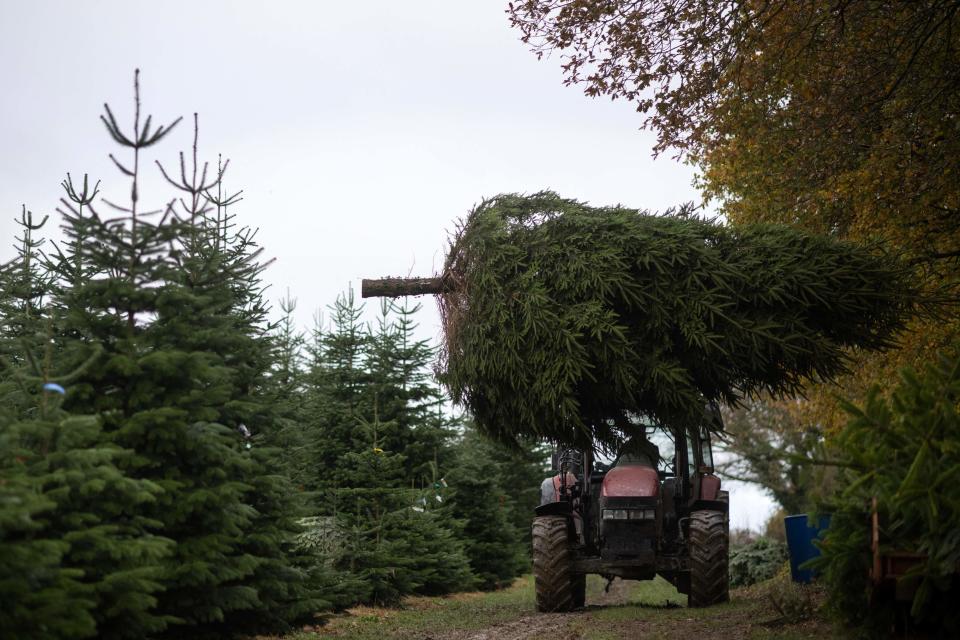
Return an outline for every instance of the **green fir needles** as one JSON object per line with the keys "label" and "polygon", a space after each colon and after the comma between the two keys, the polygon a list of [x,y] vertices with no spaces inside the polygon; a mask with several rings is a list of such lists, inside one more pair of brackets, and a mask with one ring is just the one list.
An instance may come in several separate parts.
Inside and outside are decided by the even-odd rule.
{"label": "green fir needles", "polygon": [[732,227],[693,217],[686,208],[660,216],[621,207],[594,208],[548,191],[529,196],[503,195],[484,202],[472,211],[455,234],[446,262],[440,304],[447,335],[442,374],[454,397],[473,411],[482,432],[504,442],[529,437],[582,446],[616,446],[642,417],[690,428],[703,422],[708,401],[736,404],[742,397],[764,391],[777,395],[796,394],[808,378],[831,379],[846,370],[849,348],[880,349],[889,347],[917,298],[907,270],[894,258],[875,250],[781,226],[763,225]]}

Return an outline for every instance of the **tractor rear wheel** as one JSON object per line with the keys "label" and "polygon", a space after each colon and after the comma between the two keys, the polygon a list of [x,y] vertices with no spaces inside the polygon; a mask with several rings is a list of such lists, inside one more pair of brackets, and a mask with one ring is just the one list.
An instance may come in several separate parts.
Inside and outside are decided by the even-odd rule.
{"label": "tractor rear wheel", "polygon": [[560,516],[539,516],[534,519],[532,528],[533,550],[533,569],[535,585],[537,611],[544,612],[571,611],[576,605],[575,599],[574,576],[571,569],[572,557],[569,538],[567,518]]}
{"label": "tractor rear wheel", "polygon": [[726,516],[723,512],[702,510],[691,513],[689,524],[689,548],[690,590],[688,596],[688,607],[704,607],[729,601],[728,556],[729,539]]}

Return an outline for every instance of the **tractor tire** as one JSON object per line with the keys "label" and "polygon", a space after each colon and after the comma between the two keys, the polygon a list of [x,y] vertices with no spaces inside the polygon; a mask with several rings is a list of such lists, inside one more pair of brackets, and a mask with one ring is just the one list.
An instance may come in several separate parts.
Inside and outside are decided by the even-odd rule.
{"label": "tractor tire", "polygon": [[575,574],[572,578],[573,604],[574,608],[582,608],[585,606],[586,586],[586,574]]}
{"label": "tractor tire", "polygon": [[534,519],[532,528],[533,550],[533,571],[535,584],[536,606],[538,612],[564,612],[572,610],[576,606],[574,589],[575,579],[571,571],[572,557],[569,538],[567,517],[559,516],[539,516]]}
{"label": "tractor tire", "polygon": [[693,512],[690,517],[688,543],[689,551],[690,587],[688,602],[688,607],[705,607],[729,601],[728,553],[729,545],[728,523],[726,514],[716,511],[701,510]]}

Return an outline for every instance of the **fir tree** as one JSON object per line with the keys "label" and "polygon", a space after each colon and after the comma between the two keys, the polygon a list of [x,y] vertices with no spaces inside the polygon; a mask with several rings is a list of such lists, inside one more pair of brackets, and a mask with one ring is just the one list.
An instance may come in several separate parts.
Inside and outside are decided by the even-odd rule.
{"label": "fir tree", "polygon": [[[276,381],[270,376],[277,350],[266,321],[268,309],[262,294],[261,275],[266,265],[259,259],[263,251],[255,242],[256,230],[238,225],[228,208],[240,201],[240,193],[223,196],[222,183],[228,163],[218,162],[217,171],[211,171],[208,163],[198,164],[198,121],[195,114],[192,154],[188,160],[180,153],[180,177],[175,180],[160,166],[166,180],[186,195],[180,201],[180,217],[184,226],[179,241],[181,250],[175,254],[180,287],[190,294],[178,303],[181,313],[166,316],[171,346],[206,353],[228,373],[228,395],[217,407],[216,421],[247,440],[240,456],[244,461],[231,479],[250,488],[243,501],[251,508],[249,522],[239,521],[242,528],[236,541],[239,553],[252,560],[252,574],[233,579],[235,593],[255,593],[255,599],[225,620],[224,627],[232,632],[283,631],[295,620],[305,619],[325,605],[307,585],[306,559],[297,555],[294,540],[300,529],[296,522],[303,514],[301,501],[291,489],[280,450],[274,447],[284,423],[274,399]],[[158,326],[165,323],[162,313],[157,319]],[[210,192],[216,186],[217,197]]]}
{"label": "fir tree", "polygon": [[365,446],[365,437],[357,429],[372,413],[372,405],[365,405],[365,385],[368,379],[363,357],[368,338],[361,321],[362,307],[356,305],[352,290],[339,296],[331,308],[331,330],[325,331],[322,326],[314,326],[312,345],[308,347],[309,367],[305,380],[304,437],[306,444],[303,454],[303,462],[306,488],[317,493],[318,513],[331,514],[335,512],[336,495],[339,481],[337,469],[343,455]]}
{"label": "fir tree", "polygon": [[442,510],[423,510],[407,507],[388,514],[384,519],[382,527],[386,550],[389,555],[405,559],[402,591],[424,595],[439,595],[472,589],[477,583],[464,544],[451,525],[449,514]]}
{"label": "fir tree", "polygon": [[[44,267],[40,250],[46,240],[36,235],[49,219],[45,216],[40,222],[36,222],[32,213],[24,206],[17,223],[20,228],[20,236],[16,238],[15,250],[18,256],[0,268],[0,308],[0,355],[13,365],[24,366],[27,353],[24,348],[31,349],[42,342],[36,337],[46,333],[49,316],[47,308],[52,285],[50,275]],[[0,376],[9,375],[8,371],[0,371]]]}
{"label": "fir tree", "polygon": [[[292,621],[306,619],[324,606],[307,584],[306,559],[296,555],[294,541],[300,530],[297,521],[304,513],[303,499],[292,490],[284,468],[282,452],[275,447],[285,426],[284,417],[275,401],[279,383],[289,388],[293,380],[276,380],[274,362],[284,354],[270,335],[260,277],[266,265],[259,260],[262,250],[255,242],[256,230],[236,226],[233,214],[226,209],[239,201],[239,194],[213,196],[210,192],[213,186],[220,188],[227,163],[220,164],[212,179],[206,162],[200,170],[197,158],[197,128],[195,123],[192,159],[185,164],[182,153],[180,181],[169,180],[187,195],[181,202],[183,218],[189,223],[178,272],[186,276],[182,286],[215,302],[214,308],[198,307],[189,337],[178,335],[178,344],[212,353],[230,372],[230,395],[220,407],[219,421],[250,440],[243,454],[250,466],[245,475],[235,478],[251,486],[245,500],[255,510],[249,527],[240,538],[240,549],[257,561],[252,575],[243,580],[243,587],[253,589],[258,596],[255,604],[227,620],[227,627],[241,633],[285,630]],[[293,367],[297,363],[281,361],[281,366]]]}
{"label": "fir tree", "polygon": [[[526,565],[527,554],[522,531],[528,529],[532,511],[525,514],[523,528],[518,530],[512,521],[511,501],[507,494],[506,487],[501,483],[498,465],[491,454],[492,447],[471,430],[459,443],[457,463],[447,476],[448,482],[454,493],[451,499],[451,516],[463,522],[461,535],[471,568],[478,580],[478,586],[483,589],[493,589],[510,583]],[[539,477],[534,486],[539,487]]]}
{"label": "fir tree", "polygon": [[[63,293],[67,332],[104,345],[104,361],[76,384],[68,404],[76,412],[101,413],[107,439],[136,453],[123,463],[126,471],[161,487],[156,502],[143,507],[143,515],[159,523],[163,534],[177,542],[172,555],[161,563],[163,589],[155,611],[171,624],[169,635],[212,635],[280,628],[313,604],[302,590],[304,576],[285,555],[296,533],[287,484],[271,468],[277,454],[266,449],[245,450],[240,426],[247,424],[270,430],[269,409],[259,399],[258,388],[269,366],[272,348],[258,324],[265,313],[257,284],[261,269],[251,230],[232,231],[222,216],[211,225],[202,196],[222,180],[222,166],[212,179],[204,168],[198,178],[195,150],[190,175],[181,155],[181,190],[187,193],[178,212],[173,201],[156,215],[140,211],[138,184],[142,152],[163,138],[169,128],[151,129],[149,117],[141,124],[138,80],[133,133],[124,134],[108,106],[103,120],[112,138],[132,153],[132,163],[113,162],[131,179],[130,206],[113,205],[123,216],[106,221],[91,207],[83,217],[67,212],[68,237],[76,239],[88,277]],[[216,200],[221,207],[231,199]]]}
{"label": "fir tree", "polygon": [[60,183],[65,193],[60,199],[61,206],[56,211],[65,217],[72,217],[74,222],[67,230],[68,241],[64,248],[54,243],[55,251],[54,259],[46,261],[46,266],[59,280],[59,284],[66,286],[78,286],[88,277],[88,267],[83,256],[83,248],[86,238],[84,225],[85,217],[84,209],[90,210],[100,191],[100,184],[98,180],[91,188],[88,174],[84,174],[82,186],[74,182],[71,174],[67,173],[67,178]]}
{"label": "fir tree", "polygon": [[878,351],[890,347],[907,319],[917,312],[918,293],[908,268],[876,247],[866,248],[782,226],[758,225],[734,228],[694,218],[688,209],[660,216],[621,207],[595,208],[545,191],[532,196],[504,195],[484,202],[469,215],[454,238],[439,285],[446,337],[444,379],[455,399],[464,403],[487,435],[512,443],[527,436],[591,448],[597,442],[614,447],[636,429],[634,416],[644,415],[668,424],[699,425],[710,417],[703,409],[708,401],[736,404],[743,397],[766,391],[778,396],[796,394],[809,379],[833,379],[845,371],[851,347]]}
{"label": "fir tree", "polygon": [[0,416],[0,490],[3,506],[0,527],[0,596],[5,604],[0,613],[0,638],[146,637],[163,629],[170,620],[154,611],[163,576],[161,562],[172,553],[173,541],[158,535],[159,523],[143,515],[144,507],[155,502],[163,490],[153,481],[131,478],[122,469],[135,453],[104,441],[99,420],[93,416],[71,416],[59,408],[64,386],[99,360],[99,350],[70,375],[51,377],[49,357],[54,347],[48,340],[43,371],[31,358],[29,375],[14,371],[9,363],[4,364],[24,391],[42,386],[44,390],[32,396],[37,404],[32,418],[17,420],[6,414]]}
{"label": "fir tree", "polygon": [[435,470],[445,468],[451,457],[448,443],[452,435],[452,426],[442,411],[443,396],[434,378],[431,366],[437,352],[424,340],[415,340],[414,333],[417,326],[412,318],[420,306],[409,307],[384,300],[381,304],[375,331],[371,335],[367,352],[368,392],[375,394],[380,421],[390,427],[381,433],[380,444],[385,450],[402,452],[405,458],[405,476],[421,486],[436,479],[432,477]]}
{"label": "fir tree", "polygon": [[272,410],[274,427],[264,441],[278,448],[284,473],[298,490],[303,494],[307,465],[304,456],[307,444],[306,431],[303,427],[302,420],[305,414],[306,393],[304,353],[305,340],[303,334],[296,328],[294,318],[297,301],[288,294],[278,302],[283,315],[273,329],[271,337],[274,347],[273,364],[265,390],[267,395],[266,401]]}
{"label": "fir tree", "polygon": [[475,583],[463,544],[455,535],[445,514],[413,507],[420,492],[400,487],[404,462],[403,456],[386,452],[375,446],[369,450],[344,455],[339,472],[344,486],[339,489],[340,503],[345,506],[352,503],[354,509],[341,511],[336,518],[349,533],[347,552],[341,559],[341,567],[358,576],[365,585],[364,600],[380,604],[397,604],[402,597],[413,593],[438,594],[468,588]]}
{"label": "fir tree", "polygon": [[[337,554],[336,568],[358,577],[364,588],[358,595],[364,600],[389,605],[412,593],[439,593],[470,586],[473,579],[464,553],[446,514],[413,510],[420,494],[415,485],[436,479],[436,456],[446,443],[432,404],[436,397],[422,370],[428,349],[409,340],[412,323],[401,326],[393,321],[391,306],[383,305],[375,332],[366,331],[360,321],[360,311],[355,305],[350,291],[332,307],[333,328],[316,336],[308,382],[311,439],[321,461],[315,486],[320,490],[318,508],[334,516],[337,528],[343,532],[342,551]],[[419,453],[422,457],[416,466],[410,464],[406,452]]]}
{"label": "fir tree", "polygon": [[[502,512],[512,527],[515,537],[510,544],[519,556],[518,574],[530,567],[531,531],[530,526],[532,515],[540,500],[540,484],[549,471],[548,463],[551,448],[543,444],[522,442],[516,447],[508,447],[482,436],[470,421],[465,422],[461,439],[457,445],[458,460],[457,465],[458,473],[452,477],[459,493],[460,480],[463,476],[459,471],[462,460],[468,468],[472,461],[482,461],[483,465],[491,464],[495,470],[492,476],[496,485],[496,509]],[[508,561],[512,558],[508,552],[505,557]],[[458,501],[455,494],[454,505]]]}
{"label": "fir tree", "polygon": [[340,559],[340,568],[358,576],[364,584],[363,600],[380,604],[396,604],[403,595],[410,594],[416,585],[409,570],[413,559],[395,551],[397,547],[385,523],[392,513],[412,506],[412,491],[397,488],[401,484],[404,460],[401,455],[384,451],[378,447],[376,429],[379,425],[375,422],[371,426],[371,438],[365,448],[344,454],[338,461],[335,471],[337,482],[335,497],[336,521],[348,534],[346,552]]}

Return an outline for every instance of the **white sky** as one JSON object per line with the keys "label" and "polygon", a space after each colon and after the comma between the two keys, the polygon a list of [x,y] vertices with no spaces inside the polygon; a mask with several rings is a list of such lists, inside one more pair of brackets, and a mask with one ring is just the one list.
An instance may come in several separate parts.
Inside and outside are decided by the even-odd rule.
{"label": "white sky", "polygon": [[[628,103],[586,99],[578,88],[564,87],[558,59],[537,61],[508,26],[504,1],[370,0],[365,2],[222,0],[149,2],[142,0],[0,0],[0,260],[10,258],[15,219],[23,202],[37,214],[54,212],[65,172],[103,180],[106,194],[121,201],[128,188],[105,155],[116,150],[98,119],[106,100],[124,125],[132,121],[132,69],[140,67],[144,110],[161,123],[185,115],[185,122],[148,157],[142,200],[156,208],[172,196],[151,165],[154,157],[173,168],[179,151],[190,146],[189,115],[199,112],[201,155],[215,162],[218,152],[231,159],[226,186],[244,190],[245,200],[235,209],[243,222],[260,228],[259,239],[276,262],[266,273],[276,300],[288,289],[298,300],[298,320],[304,326],[341,291],[367,277],[432,274],[442,263],[448,229],[481,198],[505,192],[531,192],[546,188],[586,201],[658,209],[696,199],[691,167],[651,156],[653,134],[639,131],[640,117]],[[772,504],[753,488],[734,488],[733,526],[761,527]],[[424,335],[439,336],[437,313],[427,299],[420,319]]]}

